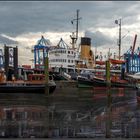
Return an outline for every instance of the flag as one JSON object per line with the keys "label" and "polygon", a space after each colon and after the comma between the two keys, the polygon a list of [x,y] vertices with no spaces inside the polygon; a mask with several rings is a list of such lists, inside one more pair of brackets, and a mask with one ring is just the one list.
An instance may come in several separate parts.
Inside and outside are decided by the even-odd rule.
{"label": "flag", "polygon": [[118,20],[115,20],[115,24],[118,24]]}

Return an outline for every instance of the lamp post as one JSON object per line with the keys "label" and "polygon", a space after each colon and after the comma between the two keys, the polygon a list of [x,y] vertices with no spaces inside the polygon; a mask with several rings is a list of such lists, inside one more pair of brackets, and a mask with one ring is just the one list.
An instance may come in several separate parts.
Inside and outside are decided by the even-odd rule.
{"label": "lamp post", "polygon": [[115,20],[115,24],[118,24],[119,26],[119,39],[118,43],[119,49],[119,61],[121,57],[121,19],[117,19],[119,20]]}

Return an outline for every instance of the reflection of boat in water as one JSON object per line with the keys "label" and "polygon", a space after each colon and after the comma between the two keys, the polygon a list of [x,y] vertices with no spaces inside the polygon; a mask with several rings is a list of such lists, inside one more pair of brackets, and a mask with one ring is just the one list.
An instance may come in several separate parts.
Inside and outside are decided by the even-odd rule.
{"label": "reflection of boat in water", "polygon": [[140,103],[140,90],[137,90],[136,94],[137,96],[137,101],[139,105]]}
{"label": "reflection of boat in water", "polygon": [[[14,81],[9,81],[1,82],[0,85],[0,93],[45,93],[45,76],[42,74],[29,74],[29,77],[27,81],[19,80],[16,81],[12,80]],[[54,89],[55,91],[56,85],[54,81],[52,76],[49,76],[49,80],[48,85],[49,89],[49,93],[53,93]]]}
{"label": "reflection of boat in water", "polygon": [[140,103],[140,72],[134,74],[132,74],[134,75],[130,74],[127,76],[132,79],[134,82],[135,80],[137,92],[136,93],[137,98],[137,102]]}

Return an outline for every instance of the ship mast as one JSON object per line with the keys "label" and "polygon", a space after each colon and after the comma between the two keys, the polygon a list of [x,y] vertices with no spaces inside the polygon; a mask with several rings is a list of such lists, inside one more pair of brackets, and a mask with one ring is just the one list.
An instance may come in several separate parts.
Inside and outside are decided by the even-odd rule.
{"label": "ship mast", "polygon": [[71,45],[72,43],[72,48],[75,49],[75,45],[77,41],[78,37],[78,29],[79,21],[81,18],[82,17],[79,18],[79,12],[80,10],[75,11],[77,12],[77,16],[76,19],[74,19],[71,21],[72,25],[75,20],[76,22],[76,36],[74,32],[73,31],[71,36],[70,34],[71,40],[72,38],[72,42]]}

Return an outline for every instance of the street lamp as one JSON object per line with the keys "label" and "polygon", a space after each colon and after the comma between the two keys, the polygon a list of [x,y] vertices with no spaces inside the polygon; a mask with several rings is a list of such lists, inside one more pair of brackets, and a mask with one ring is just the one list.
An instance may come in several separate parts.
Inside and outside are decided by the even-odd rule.
{"label": "street lamp", "polygon": [[119,49],[119,61],[121,57],[121,19],[117,19],[119,20],[115,20],[115,24],[118,24],[119,26],[119,39],[118,43]]}

